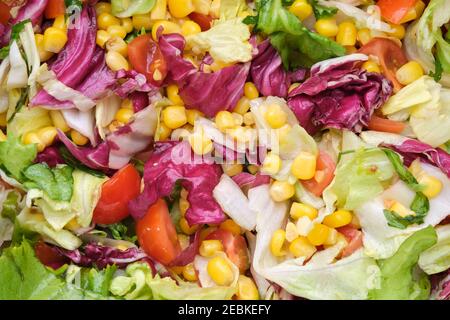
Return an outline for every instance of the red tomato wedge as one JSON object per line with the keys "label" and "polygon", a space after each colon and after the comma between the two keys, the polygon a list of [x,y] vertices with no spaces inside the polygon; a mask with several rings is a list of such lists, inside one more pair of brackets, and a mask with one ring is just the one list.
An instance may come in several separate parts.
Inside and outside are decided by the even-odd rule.
{"label": "red tomato wedge", "polygon": [[106,181],[103,185],[100,199],[94,211],[93,218],[94,222],[100,224],[113,224],[119,222],[128,216],[128,203],[139,195],[140,191],[141,178],[137,170],[130,164],[117,171],[108,181]]}
{"label": "red tomato wedge", "polygon": [[348,242],[348,244],[344,249],[342,253],[342,258],[349,256],[363,246],[362,236],[362,232],[359,230],[349,225],[343,227],[337,228],[338,232],[344,235]]}
{"label": "red tomato wedge", "polygon": [[389,79],[393,84],[396,92],[403,87],[398,81],[396,77],[396,73],[399,68],[408,62],[406,56],[400,47],[392,40],[385,38],[374,38],[368,43],[359,49],[358,52],[368,55],[372,55],[378,57],[380,64],[382,68],[383,75]]}
{"label": "red tomato wedge", "polygon": [[212,20],[213,20],[211,16],[198,13],[194,12],[189,15],[189,18],[193,21],[197,23],[200,27],[202,31],[206,31],[210,29],[212,24]]}
{"label": "red tomato wedge", "polygon": [[246,242],[244,237],[240,235],[234,235],[229,231],[221,229],[217,229],[206,236],[205,240],[219,240],[222,242],[225,252],[230,260],[238,267],[241,273],[245,272],[249,267],[249,259],[247,247]]}
{"label": "red tomato wedge", "polygon": [[0,23],[6,25],[8,22],[11,16],[10,11],[10,7],[2,1],[0,1]]}
{"label": "red tomato wedge", "polygon": [[48,0],[48,3],[45,9],[45,17],[48,19],[53,19],[60,15],[66,14],[65,13],[65,1],[63,0]]}
{"label": "red tomato wedge", "polygon": [[406,126],[404,123],[383,118],[373,115],[369,122],[368,127],[371,131],[372,130],[384,132],[400,134],[402,132],[403,132]]}
{"label": "red tomato wedge", "polygon": [[60,254],[53,248],[49,245],[47,244],[43,241],[38,241],[35,245],[34,249],[35,251],[36,256],[43,265],[49,266],[56,269],[63,265],[67,262],[68,259]]}
{"label": "red tomato wedge", "polygon": [[399,24],[404,17],[411,8],[413,8],[418,0],[379,0],[376,5],[380,8],[382,17],[387,21],[395,24]]}
{"label": "red tomato wedge", "polygon": [[336,168],[336,165],[331,157],[324,151],[320,151],[320,153],[318,157],[316,166],[316,170],[321,172],[317,176],[318,179],[316,181],[316,177],[309,180],[303,181],[302,183],[305,188],[312,193],[317,196],[321,196],[324,190],[332,181],[334,177],[334,172]]}
{"label": "red tomato wedge", "polygon": [[136,223],[136,231],[139,244],[148,255],[162,264],[167,265],[177,257],[181,250],[175,227],[170,217],[168,208],[166,203],[163,199],[159,199],[156,203],[149,208],[145,216]]}
{"label": "red tomato wedge", "polygon": [[158,45],[152,38],[151,34],[147,34],[136,37],[128,45],[128,54],[129,60],[133,68],[140,73],[144,74],[146,77],[148,82],[158,86],[162,84],[167,74],[167,65]]}

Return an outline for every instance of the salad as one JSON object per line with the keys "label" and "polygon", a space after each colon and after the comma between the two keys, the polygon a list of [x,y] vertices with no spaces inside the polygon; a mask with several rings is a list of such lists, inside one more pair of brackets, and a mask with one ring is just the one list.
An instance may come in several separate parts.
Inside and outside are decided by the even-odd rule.
{"label": "salad", "polygon": [[0,10],[0,299],[115,299],[136,300],[183,299],[292,300],[296,299],[449,300],[450,292],[450,0],[339,0],[132,0],[2,0]]}

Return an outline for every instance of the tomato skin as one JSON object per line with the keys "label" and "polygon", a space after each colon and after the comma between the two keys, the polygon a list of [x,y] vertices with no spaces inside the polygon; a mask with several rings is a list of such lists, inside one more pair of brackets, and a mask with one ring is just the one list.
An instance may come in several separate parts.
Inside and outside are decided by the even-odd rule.
{"label": "tomato skin", "polygon": [[[163,82],[167,74],[168,70],[166,62],[162,53],[159,48],[158,44],[153,40],[151,34],[146,34],[137,37],[128,44],[128,54],[129,60],[132,66],[136,71],[145,75],[148,82],[156,86],[160,86]],[[157,75],[157,80],[154,79],[155,71]]]}
{"label": "tomato skin", "polygon": [[141,220],[137,221],[136,230],[139,244],[148,255],[162,264],[167,265],[175,259],[181,251],[175,227],[170,217],[167,205],[163,199],[159,199],[156,203],[149,208],[145,216]]}
{"label": "tomato skin", "polygon": [[210,29],[212,24],[212,20],[213,20],[211,16],[194,12],[189,15],[189,17],[190,19],[195,22],[199,25],[202,31],[206,31]]}
{"label": "tomato skin", "polygon": [[382,17],[389,22],[395,24],[399,24],[408,11],[415,6],[417,0],[378,0],[377,5],[380,9]]}
{"label": "tomato skin", "polygon": [[45,9],[45,17],[48,19],[53,19],[60,15],[65,14],[65,1],[63,0],[48,0],[48,3]]}
{"label": "tomato skin", "polygon": [[2,1],[0,1],[0,23],[6,25],[7,25],[8,22],[11,16],[10,11],[10,7]]}
{"label": "tomato skin", "polygon": [[234,235],[229,231],[221,229],[216,229],[218,230],[213,231],[206,236],[205,240],[219,240],[223,243],[224,250],[228,257],[239,269],[242,274],[249,268],[249,259],[247,247],[245,239],[242,235]]}
{"label": "tomato skin", "polygon": [[398,81],[396,77],[396,73],[399,68],[408,62],[406,56],[400,47],[392,40],[385,38],[374,38],[369,42],[358,50],[358,52],[368,55],[373,55],[378,57],[381,67],[382,67],[383,75],[389,79],[393,83],[395,92],[399,91],[403,86]]}
{"label": "tomato skin", "polygon": [[118,171],[107,181],[103,184],[101,196],[94,211],[93,218],[94,222],[100,224],[113,224],[121,221],[129,215],[128,208],[128,202],[139,196],[140,190],[141,178],[137,170],[130,164],[129,164]]}
{"label": "tomato skin", "polygon": [[337,231],[345,236],[348,242],[348,245],[343,249],[341,257],[343,258],[349,256],[359,249],[363,246],[363,242],[362,233],[361,231],[349,225],[343,227],[337,228]]}
{"label": "tomato skin", "polygon": [[303,186],[309,191],[318,197],[321,196],[326,187],[331,183],[334,177],[334,172],[336,168],[336,165],[331,157],[325,152],[321,150],[319,156],[317,160],[316,169],[321,171],[325,174],[320,182],[317,181],[313,178],[309,180],[302,181]]}
{"label": "tomato skin", "polygon": [[383,118],[373,115],[368,125],[368,129],[383,132],[394,133],[399,134],[404,131],[404,130],[406,126],[404,123],[387,119]]}
{"label": "tomato skin", "polygon": [[68,260],[67,258],[60,254],[52,247],[41,240],[36,243],[34,248],[36,256],[40,261],[44,265],[52,267],[52,268],[56,269],[60,267],[65,264]]}

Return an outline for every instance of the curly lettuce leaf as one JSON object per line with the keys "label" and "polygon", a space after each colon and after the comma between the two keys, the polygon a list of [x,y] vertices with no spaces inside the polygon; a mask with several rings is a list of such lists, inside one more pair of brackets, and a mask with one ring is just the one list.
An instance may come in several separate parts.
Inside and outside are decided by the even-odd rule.
{"label": "curly lettuce leaf", "polygon": [[414,273],[414,268],[417,264],[421,253],[434,245],[437,241],[437,237],[436,232],[432,226],[428,227],[416,232],[405,240],[394,255],[389,258],[378,262],[381,272],[381,278],[379,288],[374,289],[369,292],[370,299],[377,300],[423,300],[428,298],[430,293],[430,283],[427,276],[423,273],[418,275]]}
{"label": "curly lettuce leaf", "polygon": [[345,48],[333,41],[316,33],[312,32],[305,27],[298,18],[284,7],[281,0],[259,0],[257,4],[258,15],[256,25],[256,29],[268,35],[271,43],[277,50],[282,58],[285,69],[294,69],[300,67],[311,67],[314,63],[345,54]]}
{"label": "curly lettuce leaf", "polygon": [[22,180],[23,176],[23,170],[31,165],[37,154],[37,148],[35,144],[24,145],[15,136],[8,134],[7,140],[0,142],[0,165],[6,169],[14,178],[18,180]]}

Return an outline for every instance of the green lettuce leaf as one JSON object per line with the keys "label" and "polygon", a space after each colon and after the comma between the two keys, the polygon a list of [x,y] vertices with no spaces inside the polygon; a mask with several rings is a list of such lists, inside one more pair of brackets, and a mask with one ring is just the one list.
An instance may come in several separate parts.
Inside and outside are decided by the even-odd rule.
{"label": "green lettuce leaf", "polygon": [[68,299],[72,300],[77,299],[102,299],[107,298],[100,293],[101,291],[98,286],[91,286],[97,289],[98,293],[89,290],[85,290],[72,284],[67,283],[53,272],[46,268],[36,257],[33,249],[28,241],[24,240],[20,246],[16,246],[5,249],[0,257],[0,287],[0,300],[46,300],[57,299],[59,300]]}
{"label": "green lettuce leaf", "polygon": [[29,132],[37,130],[44,127],[50,126],[52,125],[52,121],[49,114],[49,111],[43,108],[37,107],[33,108],[23,108],[18,111],[12,119],[8,122],[7,127],[8,135],[12,133],[15,137],[20,137],[24,135]]}
{"label": "green lettuce leaf", "polygon": [[437,237],[436,232],[432,226],[428,227],[416,232],[405,240],[394,255],[387,259],[378,261],[381,272],[381,280],[378,288],[371,290],[369,294],[370,299],[377,300],[419,300],[428,299],[430,292],[430,284],[426,274],[414,274],[414,268],[417,264],[421,253],[434,245],[437,241]]}
{"label": "green lettuce leaf", "polygon": [[73,170],[70,166],[64,165],[59,165],[54,168],[49,168],[46,163],[39,163],[30,166],[23,172],[27,180],[24,184],[28,189],[38,189],[44,191],[45,193],[50,199],[58,201],[71,201],[73,190],[73,179],[72,174]]}
{"label": "green lettuce leaf", "polygon": [[4,167],[14,178],[18,180],[22,180],[23,176],[22,171],[31,165],[37,154],[37,149],[35,144],[26,145],[22,144],[17,138],[12,135],[8,134],[7,140],[0,142],[0,165]]}
{"label": "green lettuce leaf", "polygon": [[269,36],[271,43],[277,50],[282,58],[285,69],[294,69],[300,67],[309,67],[317,62],[345,54],[345,48],[333,41],[316,33],[312,32],[305,27],[298,18],[284,7],[281,0],[258,0],[257,5],[258,17],[256,25],[256,29]]}
{"label": "green lettuce leaf", "polygon": [[432,247],[426,250],[420,255],[419,262],[419,267],[423,270],[428,274],[434,274],[442,272],[450,268],[450,225],[445,225],[436,227],[438,239],[437,243]]}
{"label": "green lettuce leaf", "polygon": [[227,20],[232,19],[238,17],[239,14],[243,12],[247,9],[247,4],[246,0],[221,0],[220,3],[220,19],[223,20]]}
{"label": "green lettuce leaf", "polygon": [[324,5],[319,4],[318,0],[311,0],[310,2],[313,8],[313,11],[316,19],[327,18],[329,18],[335,15],[338,11],[338,9],[334,7],[322,6]]}
{"label": "green lettuce leaf", "polygon": [[157,0],[137,0],[131,1],[115,0],[111,0],[112,10],[112,14],[117,17],[121,18],[125,18],[130,17],[137,14],[146,14],[150,12],[154,6]]}

